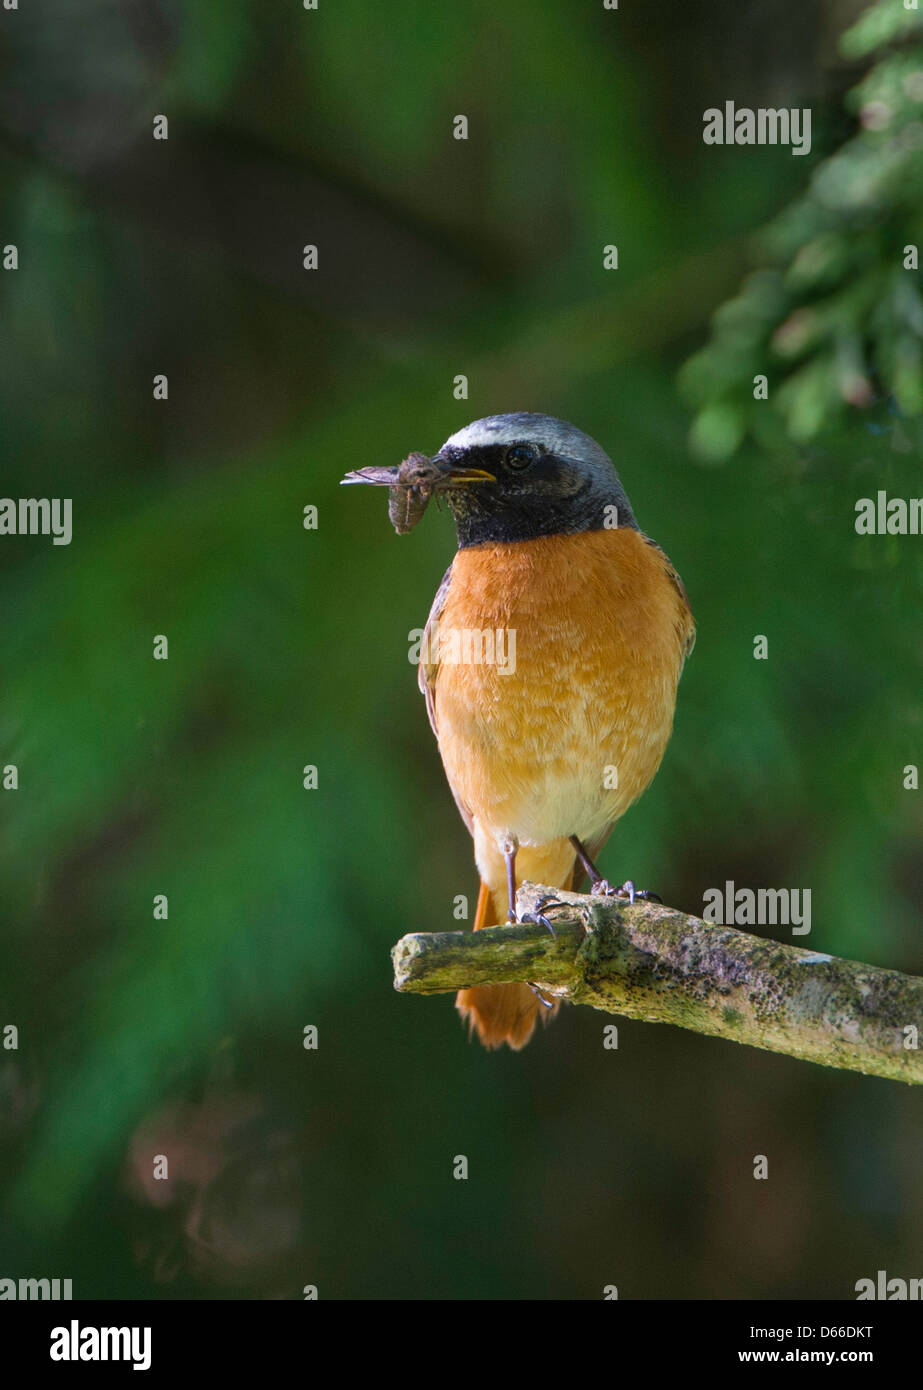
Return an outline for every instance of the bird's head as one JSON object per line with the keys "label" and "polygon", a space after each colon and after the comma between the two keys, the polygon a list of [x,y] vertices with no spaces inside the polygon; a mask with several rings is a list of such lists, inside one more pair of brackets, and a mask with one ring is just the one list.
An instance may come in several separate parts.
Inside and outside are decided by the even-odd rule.
{"label": "bird's head", "polygon": [[570,423],[541,414],[521,412],[487,417],[473,422],[451,436],[432,459],[439,471],[436,488],[452,508],[461,548],[488,542],[509,542],[616,526],[637,529],[636,521],[613,464],[600,445]]}

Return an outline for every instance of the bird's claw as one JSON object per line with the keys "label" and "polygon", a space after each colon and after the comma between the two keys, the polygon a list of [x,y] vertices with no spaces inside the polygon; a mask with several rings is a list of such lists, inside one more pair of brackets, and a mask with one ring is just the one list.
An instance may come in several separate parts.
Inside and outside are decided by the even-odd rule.
{"label": "bird's claw", "polygon": [[[523,914],[518,920],[521,924],[532,924],[544,926],[551,934],[556,940],[556,935],[552,923],[544,914],[544,908],[563,907],[568,906],[550,895],[539,898],[534,911]],[[549,1009],[553,1009],[554,1001],[548,998],[538,985],[532,982],[527,982],[530,989],[542,1005]]]}
{"label": "bird's claw", "polygon": [[607,880],[601,879],[591,885],[591,894],[626,899],[631,905],[636,901],[654,902],[662,905],[662,899],[655,891],[643,889],[637,889],[632,880],[626,880],[622,885],[615,887],[609,884]]}
{"label": "bird's claw", "polygon": [[527,982],[530,989],[536,997],[543,1005],[549,1009],[554,1008],[554,1002],[545,995],[539,986],[531,982]]}
{"label": "bird's claw", "polygon": [[534,911],[526,913],[518,919],[520,923],[542,925],[551,933],[552,937],[556,939],[556,934],[552,923],[544,914],[545,908],[564,907],[568,905],[548,895],[538,900]]}

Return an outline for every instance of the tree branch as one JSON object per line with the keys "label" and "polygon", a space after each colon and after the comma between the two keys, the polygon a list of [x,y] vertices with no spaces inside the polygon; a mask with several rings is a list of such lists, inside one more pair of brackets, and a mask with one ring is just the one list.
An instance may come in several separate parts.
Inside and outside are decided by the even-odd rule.
{"label": "tree branch", "polygon": [[576,894],[525,883],[516,895],[519,915],[535,912],[547,895],[563,906],[547,908],[556,936],[539,924],[496,927],[477,932],[418,933],[405,936],[392,949],[396,990],[426,995],[512,981],[532,981],[549,995],[624,1016],[667,1023],[825,1065],[923,1084],[923,1057],[910,1026],[923,1033],[923,979],[760,938],[729,927],[714,925],[664,906]]}

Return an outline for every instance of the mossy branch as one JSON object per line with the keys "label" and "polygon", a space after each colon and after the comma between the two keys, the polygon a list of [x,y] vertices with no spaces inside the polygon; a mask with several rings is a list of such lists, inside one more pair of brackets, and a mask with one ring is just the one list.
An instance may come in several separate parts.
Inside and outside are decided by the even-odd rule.
{"label": "mossy branch", "polygon": [[918,1032],[923,1034],[923,979],[760,938],[725,926],[715,926],[666,906],[564,892],[526,883],[516,896],[520,916],[536,911],[542,899],[551,895],[560,905],[549,910],[556,936],[540,925],[502,926],[478,932],[417,933],[404,936],[392,950],[396,989],[409,993],[442,993],[470,986],[529,980],[551,996],[623,1016],[667,1023],[821,1064],[914,1083],[923,1083],[923,1051],[915,1046]]}

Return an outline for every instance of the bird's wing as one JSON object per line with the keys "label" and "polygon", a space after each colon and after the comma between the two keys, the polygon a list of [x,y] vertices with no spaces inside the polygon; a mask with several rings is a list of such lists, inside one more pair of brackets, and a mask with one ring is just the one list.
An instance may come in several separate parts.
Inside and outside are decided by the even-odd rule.
{"label": "bird's wing", "polygon": [[666,574],[676,590],[681,601],[680,619],[679,623],[683,663],[691,654],[695,645],[696,629],[687,592],[680,577],[662,548],[646,534],[643,539],[657,552],[663,563]]}
{"label": "bird's wing", "polygon": [[[438,744],[439,736],[436,703],[436,683],[439,669],[438,654],[438,622],[446,601],[451,581],[452,569],[451,564],[446,572],[434,598],[425,628],[420,662],[418,668],[418,684],[424,696],[429,720]],[[460,813],[469,833],[474,834],[473,818],[469,808],[462,802],[450,779],[447,779]]]}

